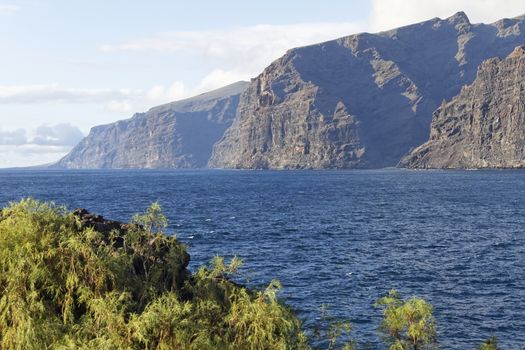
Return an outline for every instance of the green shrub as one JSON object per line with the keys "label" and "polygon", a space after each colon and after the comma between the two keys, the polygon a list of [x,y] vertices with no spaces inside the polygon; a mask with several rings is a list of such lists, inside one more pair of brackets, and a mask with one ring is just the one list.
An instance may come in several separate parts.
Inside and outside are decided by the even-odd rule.
{"label": "green shrub", "polygon": [[[300,321],[291,310],[277,299],[280,283],[274,280],[263,291],[251,290],[232,281],[243,261],[234,257],[228,264],[222,257],[215,257],[209,266],[202,267],[193,275],[187,270],[189,256],[184,245],[164,233],[168,222],[156,202],[143,214],[135,215],[131,224],[95,222],[90,224],[77,212],[70,213],[62,206],[26,199],[0,210],[0,349],[173,349],[196,350],[217,349],[236,350],[311,349]],[[390,350],[420,350],[437,348],[436,327],[431,304],[415,296],[404,301],[397,291],[393,290],[377,301],[376,306],[382,308],[384,316],[380,330]],[[323,308],[322,329],[314,334],[327,349],[355,349],[354,341],[345,342],[351,329],[350,323],[334,317]],[[494,336],[480,346],[480,350],[497,350],[497,342]]]}
{"label": "green shrub", "polygon": [[389,350],[410,350],[435,349],[437,345],[436,342],[436,327],[435,320],[432,314],[433,310],[432,306],[424,300],[419,298],[413,297],[406,300],[402,300],[400,294],[395,290],[391,290],[387,295],[376,302],[377,307],[383,308],[384,317],[380,329],[383,335],[384,340],[389,346]]}
{"label": "green shrub", "polygon": [[478,349],[481,350],[496,350],[498,349],[497,342],[497,338],[494,336],[493,336],[488,339],[482,344],[480,346]]}
{"label": "green shrub", "polygon": [[251,291],[230,281],[230,277],[240,265],[240,259],[233,259],[229,265],[217,257],[210,267],[200,269],[193,277],[186,269],[189,259],[186,248],[173,237],[164,234],[166,220],[157,203],[148,209],[145,214],[134,216],[134,223],[121,230],[102,233],[83,224],[79,218],[63,207],[28,199],[2,209],[0,216],[0,349],[282,349],[303,349],[308,347],[300,322],[291,311],[276,299],[277,283],[273,281],[266,290],[258,292]]}
{"label": "green shrub", "polygon": [[323,341],[327,343],[326,348],[328,350],[340,349],[347,350],[352,350],[356,349],[356,345],[354,341],[342,341],[343,336],[347,337],[352,330],[352,324],[346,320],[337,317],[332,314],[329,305],[321,305],[321,324],[313,330],[314,335],[317,340],[323,342]]}

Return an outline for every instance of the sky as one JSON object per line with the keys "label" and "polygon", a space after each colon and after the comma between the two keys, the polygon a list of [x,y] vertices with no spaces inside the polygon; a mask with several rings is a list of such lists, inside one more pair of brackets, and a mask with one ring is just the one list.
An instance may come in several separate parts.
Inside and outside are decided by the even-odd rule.
{"label": "sky", "polygon": [[153,106],[191,96],[241,80],[247,80],[258,75],[264,68],[291,48],[320,42],[364,31],[376,32],[437,17],[445,18],[459,11],[465,11],[473,23],[491,23],[501,18],[525,15],[525,0],[267,0],[263,1],[229,0],[191,0],[0,0],[0,168],[43,164],[59,160],[94,126],[128,118]]}

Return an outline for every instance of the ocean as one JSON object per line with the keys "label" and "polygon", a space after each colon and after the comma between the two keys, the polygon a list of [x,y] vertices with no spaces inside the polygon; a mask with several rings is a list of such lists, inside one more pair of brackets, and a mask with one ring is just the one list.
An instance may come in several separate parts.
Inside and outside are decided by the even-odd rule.
{"label": "ocean", "polygon": [[145,210],[152,202],[159,201],[170,221],[169,231],[187,244],[192,258],[190,268],[194,270],[216,255],[241,257],[245,263],[238,279],[252,286],[262,286],[277,278],[284,286],[279,296],[295,309],[307,326],[318,325],[321,305],[328,304],[334,315],[350,320],[353,324],[352,336],[361,343],[368,342],[371,349],[382,348],[377,331],[382,312],[373,307],[373,302],[394,287],[407,297],[415,295],[425,298],[434,305],[440,344],[443,349],[473,349],[491,335],[496,335],[503,349],[525,349],[525,172],[508,170],[494,171],[415,171],[388,169],[381,170],[325,171],[143,170],[0,170],[0,206],[27,197],[64,204],[71,209],[81,207],[110,219],[128,221],[134,213]]}

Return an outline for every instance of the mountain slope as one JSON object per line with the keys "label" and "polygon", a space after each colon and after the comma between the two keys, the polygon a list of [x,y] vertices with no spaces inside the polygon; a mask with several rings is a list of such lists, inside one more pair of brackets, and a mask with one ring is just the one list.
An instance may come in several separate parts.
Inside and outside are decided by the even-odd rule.
{"label": "mountain slope", "polygon": [[427,140],[433,111],[438,107],[443,99],[450,99],[459,92],[462,86],[473,81],[479,64],[487,58],[507,56],[516,45],[525,43],[525,17],[501,20],[493,24],[471,24],[465,14],[461,12],[443,20],[439,18],[377,34],[362,33],[319,44],[291,50],[264,70],[250,85],[242,96],[236,118],[221,140],[216,145],[208,166],[226,168],[376,168],[396,165],[404,154]]}
{"label": "mountain slope", "polygon": [[400,162],[400,166],[412,168],[512,168],[525,166],[525,47],[519,46],[504,60],[497,58],[487,60],[480,67],[476,79],[472,85],[463,88],[460,94],[441,106],[434,114],[431,130],[430,140],[412,152]]}
{"label": "mountain slope", "polygon": [[222,137],[223,133],[231,124],[235,115],[241,93],[247,86],[248,82],[239,82],[220,89],[187,99],[155,107],[144,113],[137,113],[130,119],[92,128],[88,136],[81,141],[72,151],[51,167],[68,168],[194,168],[205,167],[211,155],[213,144]]}

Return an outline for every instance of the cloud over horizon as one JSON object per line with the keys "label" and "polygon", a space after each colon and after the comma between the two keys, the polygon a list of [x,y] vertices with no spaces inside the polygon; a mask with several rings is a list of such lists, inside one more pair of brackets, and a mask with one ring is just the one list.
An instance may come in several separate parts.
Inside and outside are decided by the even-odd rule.
{"label": "cloud over horizon", "polygon": [[157,104],[165,103],[184,98],[189,96],[187,91],[183,82],[176,81],[170,86],[158,85],[154,86],[147,90],[122,88],[123,89],[89,88],[76,88],[64,87],[57,83],[49,84],[17,85],[0,85],[0,104],[43,104],[50,103],[73,104],[85,104],[96,103],[105,105],[106,110],[112,112],[125,112],[138,111],[140,108],[145,109]]}
{"label": "cloud over horizon", "polygon": [[0,15],[9,15],[18,12],[20,8],[19,7],[19,6],[12,4],[0,4]]}
{"label": "cloud over horizon", "polygon": [[71,147],[59,146],[43,146],[31,144],[27,144],[25,145],[16,146],[10,145],[0,145],[0,153],[2,156],[2,160],[1,167],[4,168],[25,167],[39,165],[49,164],[57,161],[67,154],[70,151]]}
{"label": "cloud over horizon", "polygon": [[47,146],[75,146],[84,136],[80,129],[67,123],[60,124],[51,126],[46,125],[42,125],[36,128],[35,135],[31,141],[31,143],[38,145]]}
{"label": "cloud over horizon", "polygon": [[105,102],[112,99],[121,98],[135,95],[139,95],[143,92],[126,89],[117,90],[105,89],[69,88],[64,87],[59,84],[56,83],[52,84],[16,85],[0,85],[0,104],[32,104],[53,102],[68,103],[82,103]]}
{"label": "cloud over horizon", "polygon": [[16,145],[14,146],[22,145],[27,143],[27,133],[25,129],[17,129],[12,131],[6,130],[8,131],[4,131],[0,129],[0,145]]}
{"label": "cloud over horizon", "polygon": [[6,130],[0,129],[0,146],[22,146],[26,145],[45,146],[75,146],[84,136],[84,135],[79,128],[68,123],[60,123],[62,124],[50,125],[44,124],[39,126],[33,130],[21,129],[21,128],[14,130]]}
{"label": "cloud over horizon", "polygon": [[77,127],[67,123],[53,125],[41,125],[33,130],[20,129],[12,130],[4,130],[0,129],[0,154],[2,154],[2,167],[19,167],[28,166],[36,164],[46,164],[57,160],[63,156],[85,136]]}

